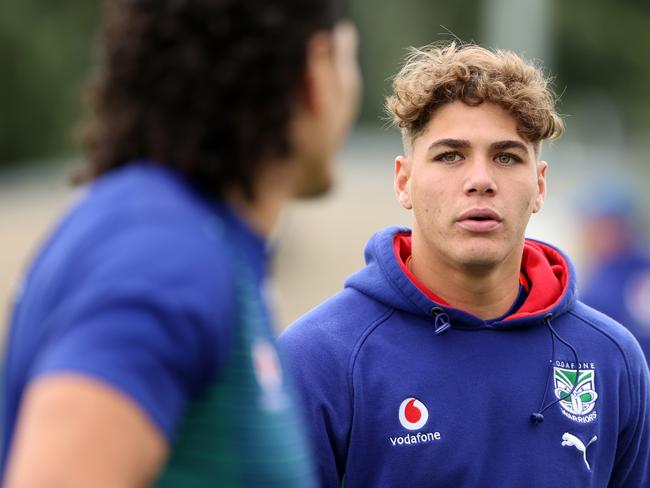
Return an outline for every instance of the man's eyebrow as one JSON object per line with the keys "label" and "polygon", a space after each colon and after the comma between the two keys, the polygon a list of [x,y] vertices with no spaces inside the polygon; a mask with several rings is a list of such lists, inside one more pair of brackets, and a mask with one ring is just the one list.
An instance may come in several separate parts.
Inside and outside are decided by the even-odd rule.
{"label": "man's eyebrow", "polygon": [[528,152],[528,147],[523,143],[519,141],[513,140],[505,140],[503,141],[499,141],[491,144],[490,147],[493,151],[494,150],[519,149],[525,152]]}
{"label": "man's eyebrow", "polygon": [[447,147],[457,149],[470,147],[471,143],[467,140],[458,139],[450,138],[446,138],[435,141],[429,146],[428,150],[434,149],[440,147]]}

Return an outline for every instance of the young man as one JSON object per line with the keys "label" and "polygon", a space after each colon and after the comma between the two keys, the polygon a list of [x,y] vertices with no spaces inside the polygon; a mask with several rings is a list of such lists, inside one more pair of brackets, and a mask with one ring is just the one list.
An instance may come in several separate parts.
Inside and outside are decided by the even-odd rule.
{"label": "young man", "polygon": [[265,241],[285,203],[292,197],[316,195],[330,187],[333,156],[351,121],[357,94],[356,33],[338,0],[292,1],[288,0],[212,1],[141,0],[108,2],[102,64],[93,98],[94,121],[87,132],[91,186],[45,243],[24,281],[11,324],[4,367],[2,476],[5,487],[257,486],[312,487],[313,471],[276,354],[263,292],[267,265]]}
{"label": "young man", "polygon": [[288,368],[298,379],[317,456],[321,486],[370,487],[455,487],[648,486],[650,465],[650,390],[648,370],[638,344],[621,325],[576,301],[574,270],[567,257],[554,247],[523,237],[531,214],[540,210],[546,193],[547,163],[540,159],[541,141],[559,137],[564,127],[554,108],[554,99],[541,72],[510,52],[492,52],[477,46],[452,44],[415,51],[395,80],[388,106],[403,134],[405,154],[395,160],[395,189],[399,202],[413,213],[413,230],[390,228],[372,237],[365,251],[367,267],[348,280],[344,290],[293,324],[281,338],[281,347],[288,355]]}

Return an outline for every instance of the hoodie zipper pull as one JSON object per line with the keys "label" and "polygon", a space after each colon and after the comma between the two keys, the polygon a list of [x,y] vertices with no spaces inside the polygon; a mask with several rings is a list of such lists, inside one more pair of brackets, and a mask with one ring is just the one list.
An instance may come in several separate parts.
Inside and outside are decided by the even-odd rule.
{"label": "hoodie zipper pull", "polygon": [[451,327],[451,325],[449,317],[441,307],[433,307],[430,311],[430,315],[434,317],[434,326],[436,335],[441,335],[447,332]]}

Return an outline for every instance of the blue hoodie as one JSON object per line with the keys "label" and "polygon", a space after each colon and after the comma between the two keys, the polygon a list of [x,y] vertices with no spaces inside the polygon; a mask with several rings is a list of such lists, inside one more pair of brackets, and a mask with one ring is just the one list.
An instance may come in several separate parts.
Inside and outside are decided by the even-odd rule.
{"label": "blue hoodie", "polygon": [[522,262],[522,279],[528,295],[522,305],[508,316],[487,322],[444,303],[409,274],[405,263],[410,253],[410,231],[392,227],[372,237],[365,250],[367,266],[348,279],[343,290],[297,321],[279,338],[287,367],[299,386],[318,464],[321,485],[325,487],[391,487],[640,487],[650,486],[650,382],[648,368],[637,342],[623,326],[577,301],[573,266],[559,250],[537,241],[526,240]]}

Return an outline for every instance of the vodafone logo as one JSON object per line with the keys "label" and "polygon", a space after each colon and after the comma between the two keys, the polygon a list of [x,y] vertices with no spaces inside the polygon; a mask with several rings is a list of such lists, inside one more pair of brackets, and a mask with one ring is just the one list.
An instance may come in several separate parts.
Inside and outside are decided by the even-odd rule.
{"label": "vodafone logo", "polygon": [[402,401],[399,410],[399,421],[403,427],[409,430],[419,430],[427,423],[429,414],[425,405],[415,398],[409,397]]}
{"label": "vodafone logo", "polygon": [[[427,423],[429,416],[428,410],[422,402],[413,397],[408,397],[402,401],[399,410],[399,421],[404,428],[410,431],[422,429]],[[435,444],[443,438],[442,434],[438,431],[428,432],[406,433],[405,435],[389,436],[390,445],[397,448],[416,446],[430,443]]]}

